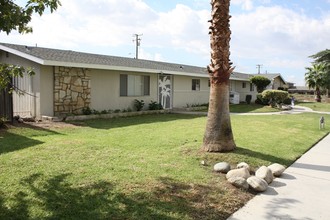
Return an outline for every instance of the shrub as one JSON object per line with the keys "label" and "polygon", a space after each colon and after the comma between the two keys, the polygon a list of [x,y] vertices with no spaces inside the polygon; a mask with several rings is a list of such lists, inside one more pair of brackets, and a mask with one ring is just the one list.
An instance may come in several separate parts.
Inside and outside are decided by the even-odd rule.
{"label": "shrub", "polygon": [[252,95],[246,95],[246,99],[245,100],[247,104],[250,104],[252,99]]}
{"label": "shrub", "polygon": [[257,94],[256,101],[255,99],[255,104],[266,105],[268,105],[270,100],[268,99],[263,98],[261,94]]}
{"label": "shrub", "polygon": [[280,105],[284,103],[285,99],[289,98],[288,97],[288,92],[279,90],[266,90],[262,92],[262,98],[267,99],[271,100],[270,101],[271,106],[274,107],[277,105]]}
{"label": "shrub", "polygon": [[6,118],[2,117],[0,117],[0,128],[4,128],[5,126]]}
{"label": "shrub", "polygon": [[162,110],[163,108],[161,104],[154,101],[151,101],[149,104],[149,110]]}
{"label": "shrub", "polygon": [[290,105],[291,105],[291,98],[290,97],[286,98],[283,102],[283,104]]}
{"label": "shrub", "polygon": [[137,111],[141,111],[143,109],[144,105],[145,104],[143,100],[139,100],[135,99],[134,102],[134,106],[136,110]]}
{"label": "shrub", "polygon": [[116,109],[115,108],[114,113],[120,113],[122,111],[120,109]]}
{"label": "shrub", "polygon": [[95,109],[93,109],[92,112],[92,114],[98,115],[102,113],[101,112]]}
{"label": "shrub", "polygon": [[84,107],[82,110],[82,112],[84,115],[88,115],[92,114],[92,110],[88,107]]}
{"label": "shrub", "polygon": [[99,113],[103,114],[107,114],[109,112],[107,110],[103,110]]}

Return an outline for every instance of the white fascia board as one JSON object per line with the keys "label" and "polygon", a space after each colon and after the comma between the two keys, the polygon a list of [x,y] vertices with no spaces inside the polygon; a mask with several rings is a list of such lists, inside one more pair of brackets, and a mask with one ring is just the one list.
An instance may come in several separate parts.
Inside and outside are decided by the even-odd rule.
{"label": "white fascia board", "polygon": [[240,78],[230,77],[230,80],[240,81],[244,81],[248,82],[251,80],[247,79],[244,79]]}
{"label": "white fascia board", "polygon": [[40,64],[44,64],[45,61],[44,60],[28,54],[8,47],[6,47],[2,45],[0,45],[0,49],[4,51],[8,52],[21,57],[37,63]]}
{"label": "white fascia board", "polygon": [[163,70],[159,70],[143,68],[129,67],[121,66],[117,66],[103,65],[97,64],[77,63],[68,62],[52,61],[46,61],[45,60],[44,65],[54,66],[73,67],[81,68],[96,69],[109,70],[113,70],[131,72],[138,72],[147,73],[162,74],[179,75],[186,76],[199,77],[206,78],[210,77],[206,74],[204,74],[181,72],[169,71]]}

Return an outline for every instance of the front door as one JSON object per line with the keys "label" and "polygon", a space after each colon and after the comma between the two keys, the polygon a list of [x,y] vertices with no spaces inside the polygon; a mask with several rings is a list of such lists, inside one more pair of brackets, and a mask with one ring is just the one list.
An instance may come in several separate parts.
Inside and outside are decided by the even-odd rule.
{"label": "front door", "polygon": [[170,75],[159,74],[158,86],[158,90],[159,102],[165,110],[166,109],[171,109],[172,105],[172,76]]}

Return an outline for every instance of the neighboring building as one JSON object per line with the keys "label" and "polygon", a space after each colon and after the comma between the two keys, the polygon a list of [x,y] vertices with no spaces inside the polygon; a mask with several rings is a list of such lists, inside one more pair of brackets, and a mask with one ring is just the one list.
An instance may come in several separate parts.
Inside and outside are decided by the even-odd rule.
{"label": "neighboring building", "polygon": [[313,95],[315,92],[315,90],[306,86],[296,86],[292,88],[287,89],[289,90],[287,91],[292,94],[308,94]]}
{"label": "neighboring building", "polygon": [[[14,79],[14,84],[27,93],[22,96],[14,95],[14,115],[38,117],[44,116],[54,116],[71,113],[79,113],[85,107],[89,107],[98,111],[133,108],[134,99],[143,100],[147,105],[152,101],[160,102],[166,109],[178,108],[193,104],[208,103],[210,87],[209,78],[206,68],[186,65],[119,57],[84,53],[72,51],[0,43],[0,61],[4,63],[15,64],[27,67],[33,67],[36,74],[34,76]],[[245,101],[246,95],[252,95],[252,102],[256,97],[256,89],[248,80],[253,75],[234,72],[230,79],[230,90],[240,102]],[[282,86],[277,81],[275,76],[274,83],[278,86]]]}
{"label": "neighboring building", "polygon": [[257,76],[255,75],[262,76],[267,78],[272,81],[266,89],[270,89],[277,90],[279,88],[288,88],[288,84],[287,86],[286,82],[281,75],[282,74],[276,73],[278,74],[255,74],[253,75]]}

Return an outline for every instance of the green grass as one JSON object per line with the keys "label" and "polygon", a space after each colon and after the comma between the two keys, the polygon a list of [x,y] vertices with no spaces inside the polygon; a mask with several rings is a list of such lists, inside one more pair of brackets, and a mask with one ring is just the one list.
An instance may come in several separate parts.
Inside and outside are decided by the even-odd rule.
{"label": "green grass", "polygon": [[260,113],[275,112],[279,112],[280,110],[273,108],[269,106],[267,106],[256,104],[231,104],[230,107],[230,112],[235,113]]}
{"label": "green grass", "polygon": [[298,102],[297,105],[303,106],[313,109],[315,111],[317,111],[330,112],[330,103],[320,102],[322,103],[316,102]]}
{"label": "green grass", "polygon": [[[75,126],[60,128],[38,128],[30,126],[18,127],[0,131],[0,219],[206,219],[225,219],[254,195],[237,189],[226,182],[224,175],[212,173],[213,164],[220,161],[227,161],[233,165],[243,161],[248,162],[254,168],[276,162],[289,165],[330,130],[319,130],[318,125],[319,114],[258,116],[232,116],[232,123],[237,149],[233,153],[213,154],[200,151],[206,118],[187,115],[154,115],[106,120],[93,120],[81,122]],[[205,160],[209,166],[200,166],[200,160]],[[326,115],[326,121],[330,121],[330,115]]]}

